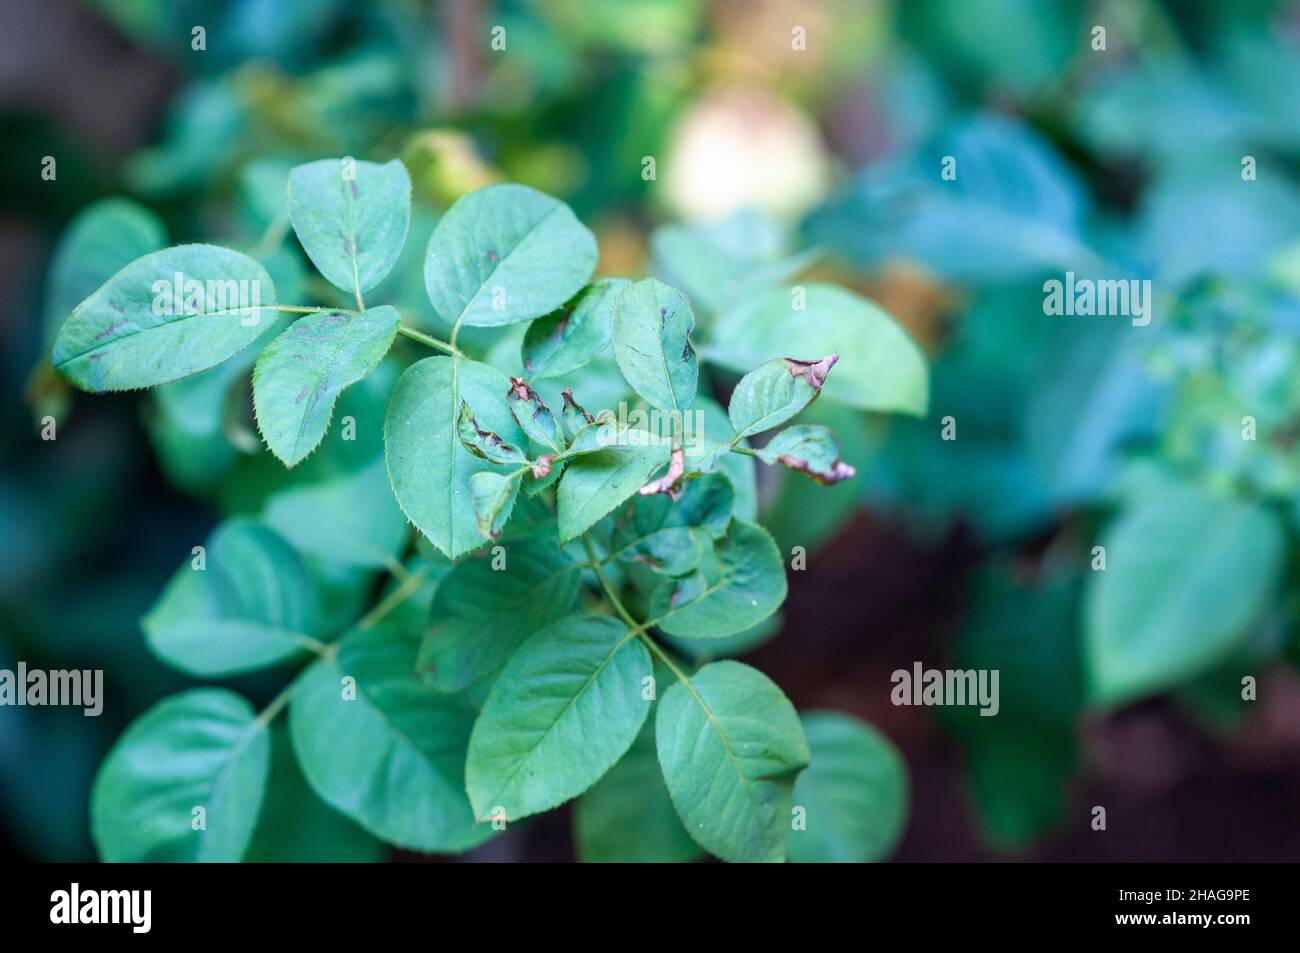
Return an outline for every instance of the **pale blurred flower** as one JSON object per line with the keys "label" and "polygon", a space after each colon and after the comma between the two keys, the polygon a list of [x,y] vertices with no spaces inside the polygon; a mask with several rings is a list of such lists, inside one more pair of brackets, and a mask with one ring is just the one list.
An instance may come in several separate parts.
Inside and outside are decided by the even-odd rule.
{"label": "pale blurred flower", "polygon": [[817,128],[807,116],[768,90],[757,87],[733,87],[708,96],[686,110],[671,137],[667,159],[659,167],[667,202],[677,217],[697,219],[719,218],[742,209],[759,209],[783,216],[796,216],[823,197],[829,176],[828,160]]}

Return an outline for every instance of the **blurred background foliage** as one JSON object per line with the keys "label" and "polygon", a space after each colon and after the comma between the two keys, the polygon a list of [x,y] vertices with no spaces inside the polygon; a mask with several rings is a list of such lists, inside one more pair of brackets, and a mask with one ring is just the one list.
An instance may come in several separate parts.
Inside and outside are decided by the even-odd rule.
{"label": "blurred background foliage", "polygon": [[[933,360],[931,410],[925,420],[871,415],[823,400],[810,413],[834,428],[860,478],[828,489],[764,467],[758,505],[784,548],[808,547],[808,570],[793,573],[781,640],[727,646],[769,672],[800,707],[840,708],[869,718],[901,747],[913,776],[912,820],[895,856],[906,859],[1295,859],[1300,856],[1300,695],[1294,590],[1300,474],[1300,7],[1281,0],[805,0],[446,0],[224,0],[12,0],[0,15],[0,97],[5,418],[0,483],[0,667],[105,668],[108,699],[103,718],[53,708],[0,711],[0,817],[9,850],[40,860],[90,857],[85,808],[91,776],[108,743],[136,713],[186,682],[148,655],[138,624],[174,567],[222,516],[258,512],[286,488],[362,471],[379,454],[389,366],[342,397],[359,435],[288,474],[261,447],[250,417],[246,363],[236,360],[150,394],[79,400],[48,369],[49,339],[70,308],[125,262],[165,244],[211,239],[262,258],[283,301],[333,302],[336,292],[312,283],[283,211],[284,176],[293,164],[325,156],[402,157],[412,172],[417,207],[404,257],[378,294],[416,324],[438,332],[421,284],[422,253],[436,217],[459,195],[492,181],[519,181],[562,197],[598,234],[603,274],[656,274],[687,289],[702,315],[702,351],[721,369],[743,339],[711,334],[752,290],[789,280],[841,282],[877,300],[902,322]],[[386,851],[315,800],[296,774],[274,783],[253,856],[378,860]],[[891,707],[889,672],[913,664],[999,668],[1002,714]],[[1153,322],[1044,315],[1042,282],[1064,274],[1152,280]],[[523,827],[483,849],[496,858],[564,858],[572,851],[564,817]],[[309,560],[351,618],[378,583],[372,571]],[[468,332],[461,339],[485,359],[518,354],[518,335]],[[276,680],[258,675],[235,684],[265,702]],[[584,403],[609,406],[596,367]],[[1094,804],[1108,807],[1109,832],[1089,830]],[[43,415],[58,418],[58,440],[39,440]],[[1258,678],[1258,701],[1241,700],[1242,677]],[[943,156],[957,157],[957,180],[940,179]],[[45,155],[57,157],[57,180],[39,178]],[[735,378],[715,371],[714,391],[725,396]]]}

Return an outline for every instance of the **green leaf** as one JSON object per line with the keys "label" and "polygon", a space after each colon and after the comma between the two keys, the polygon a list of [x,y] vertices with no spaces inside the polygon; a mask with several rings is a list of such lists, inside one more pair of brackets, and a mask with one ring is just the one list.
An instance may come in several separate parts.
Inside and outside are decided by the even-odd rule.
{"label": "green leaf", "polygon": [[214,677],[247,672],[273,665],[320,645],[308,634],[315,630],[318,597],[306,566],[298,554],[273,530],[241,517],[224,522],[206,542],[205,569],[195,569],[196,555],[179,568],[142,623],[150,649],[167,664],[195,676]]}
{"label": "green leaf", "polygon": [[636,737],[651,705],[643,693],[643,681],[653,674],[648,651],[625,624],[606,616],[575,616],[562,619],[538,631],[512,656],[494,685],[471,735],[466,771],[466,786],[477,817],[484,821],[499,813],[510,821],[560,805],[585,791],[622,757]]}
{"label": "green leaf", "polygon": [[1158,692],[1209,669],[1239,647],[1274,592],[1284,563],[1285,535],[1276,515],[1253,504],[1217,497],[1189,486],[1172,486],[1139,501],[1121,515],[1105,536],[1106,570],[1091,573],[1084,597],[1085,642],[1093,698],[1104,704],[1114,704]]}
{"label": "green leaf", "polygon": [[439,221],[430,241],[424,267],[426,291],[439,317],[449,325],[498,326],[534,319],[558,309],[585,286],[595,267],[597,256],[595,239],[565,204],[523,185],[503,184],[485,187],[459,199]]}
{"label": "green leaf", "polygon": [[[827,243],[860,264],[890,258],[909,258],[953,283],[970,286],[1012,285],[1071,268],[1092,257],[1085,238],[1085,225],[1090,215],[1086,192],[1075,171],[1046,138],[1021,121],[990,110],[944,126],[939,136],[920,141],[894,161],[872,163],[857,178],[846,195],[809,220],[806,230],[812,239]],[[1050,45],[1067,57],[1070,43],[1034,42],[1042,35],[1022,29],[1027,15],[1049,15],[1047,7],[993,2],[963,11],[988,39],[977,42],[984,47],[997,36],[998,56],[1022,78],[1029,58]],[[940,156],[960,157],[959,173],[947,180],[934,171]],[[965,25],[955,28],[972,40],[974,33]],[[1186,149],[1186,130],[1180,130],[1179,149]],[[1010,20],[999,22],[1002,16],[1015,17],[1016,28],[1007,30]],[[985,81],[1004,89],[1003,81],[988,76]],[[941,59],[957,62],[956,55],[939,53]],[[1023,38],[1028,50],[1011,48]]]}
{"label": "green leaf", "polygon": [[774,683],[755,669],[732,660],[708,664],[687,680],[672,685],[661,697],[656,720],[656,744],[663,775],[676,810],[689,834],[710,853],[731,862],[779,862],[784,859],[796,774],[810,763],[810,752],[794,708]]}
{"label": "green leaf", "polygon": [[574,458],[569,464],[559,484],[556,497],[560,542],[575,539],[646,484],[656,472],[667,465],[671,451],[669,443],[654,440],[646,445],[610,447]]}
{"label": "green leaf", "polygon": [[293,485],[272,495],[263,513],[264,521],[287,540],[302,554],[341,565],[376,568],[392,567],[405,548],[409,537],[407,522],[390,494],[382,461],[376,461],[364,469],[312,483]]}
{"label": "green leaf", "polygon": [[463,446],[456,430],[461,401],[467,401],[480,424],[513,446],[521,447],[526,439],[504,403],[509,380],[493,368],[476,362],[439,356],[425,359],[407,368],[392,392],[385,424],[385,452],[392,489],[407,518],[443,553],[453,559],[482,545],[487,539],[479,530],[468,487],[472,474],[493,469],[492,464],[475,456]]}
{"label": "green leaf", "polygon": [[778,612],[757,625],[730,636],[718,639],[682,639],[661,633],[662,640],[683,658],[696,665],[700,665],[723,659],[739,659],[775,638],[780,632],[784,623],[782,614]]}
{"label": "green leaf", "polygon": [[368,375],[383,359],[394,340],[400,320],[396,309],[383,305],[357,314],[333,313],[313,314],[298,319],[263,350],[253,372],[253,396],[258,426],[272,453],[291,468],[313,451],[327,432],[337,396],[347,387]]}
{"label": "green leaf", "polygon": [[696,393],[698,378],[698,359],[690,338],[695,322],[689,303],[681,292],[655,279],[644,279],[625,289],[614,303],[612,325],[612,342],[614,355],[620,371],[634,390],[654,407],[663,411],[684,411],[691,405]]}
{"label": "green leaf", "polygon": [[44,341],[52,342],[59,327],[75,307],[118,271],[137,258],[165,247],[167,239],[165,226],[155,213],[131,200],[113,197],[100,200],[88,206],[76,215],[64,232],[51,259],[44,309]]}
{"label": "green leaf", "polygon": [[703,475],[689,481],[679,499],[667,508],[663,525],[699,527],[716,539],[725,535],[732,515],[736,494],[730,479],[723,472]]}
{"label": "green leaf", "polygon": [[529,325],[522,344],[521,358],[524,369],[529,379],[562,377],[584,367],[601,355],[610,344],[613,306],[621,292],[632,283],[626,279],[608,278],[593,282],[559,310],[535,320]]}
{"label": "green leaf", "polygon": [[[757,463],[752,457],[739,453],[724,453],[717,461],[717,468],[730,482],[734,491],[732,510],[735,515],[748,520],[756,520],[758,512]],[[698,395],[687,419],[693,417],[703,421],[703,427],[695,426],[695,433],[703,432],[705,439],[702,443],[712,440],[725,444],[730,442],[734,435],[725,410],[706,395]],[[749,448],[748,440],[742,438],[739,446]]]}
{"label": "green leaf", "polygon": [[643,730],[624,757],[578,800],[574,813],[574,826],[577,855],[583,863],[671,863],[692,861],[701,855],[701,850],[685,831],[672,805],[656,756],[652,730]]}
{"label": "green leaf", "polygon": [[51,360],[57,371],[83,390],[101,392],[152,387],[212,367],[246,347],[275,324],[275,289],[263,266],[249,257],[218,246],[196,244],[176,246],[142,256],[120,270],[77,306],[62,327],[54,343]]}
{"label": "green leaf", "polygon": [[728,409],[731,426],[739,436],[748,436],[774,428],[796,415],[818,396],[828,374],[839,358],[836,353],[814,362],[783,358],[767,362],[746,374],[733,391]]}
{"label": "green leaf", "polygon": [[905,762],[891,742],[873,727],[853,717],[832,712],[804,713],[801,723],[811,752],[811,765],[797,777],[793,805],[804,810],[805,828],[788,830],[786,845],[790,861],[812,863],[861,863],[883,859],[893,848],[903,831],[908,812],[908,780]]}
{"label": "green leaf", "polygon": [[527,456],[521,448],[507,443],[497,434],[481,427],[468,403],[462,400],[457,418],[457,436],[463,446],[473,455],[490,462],[505,465],[520,465],[527,462]]}
{"label": "green leaf", "polygon": [[302,776],[286,727],[280,726],[272,731],[270,775],[256,830],[244,858],[245,862],[286,863],[372,863],[381,861],[386,851],[384,846],[349,819],[340,814],[319,799]]}
{"label": "green leaf", "polygon": [[821,425],[795,425],[779,433],[764,447],[756,451],[756,455],[767,464],[782,464],[808,476],[821,485],[831,485],[856,476],[855,468],[841,460],[838,446],[830,429]]}
{"label": "green leaf", "polygon": [[668,528],[694,528],[714,540],[724,536],[729,525],[735,498],[735,492],[729,478],[723,473],[711,473],[699,476],[687,481],[679,498],[673,502],[667,495],[658,494],[638,497],[626,517],[620,517],[614,528],[614,545],[619,546]]}
{"label": "green leaf", "polygon": [[996,560],[973,578],[966,616],[952,643],[953,668],[999,671],[998,716],[984,717],[976,706],[949,706],[936,712],[961,745],[965,779],[981,840],[1002,851],[1023,851],[1045,838],[1073,813],[1071,788],[1079,767],[1078,721],[1084,700],[1084,653],[1081,638],[1075,566],[1065,565],[1066,576],[1045,566],[1030,581],[1012,559]]}
{"label": "green leaf", "polygon": [[498,539],[510,515],[513,502],[518,492],[521,476],[503,474],[490,471],[473,473],[469,481],[469,493],[476,520],[476,527],[481,534],[492,540]]}
{"label": "green leaf", "polygon": [[[160,861],[234,862],[241,859],[255,830],[269,769],[269,741],[266,730],[246,700],[227,689],[202,688],[167,697],[136,719],[116,742],[100,768],[91,793],[91,830],[101,858],[107,862]],[[205,823],[196,831],[195,819],[201,816]]]}
{"label": "green leaf", "polygon": [[530,439],[557,453],[563,448],[564,444],[557,421],[550,410],[540,397],[522,378],[510,377],[511,387],[507,396],[508,405],[517,422]]}
{"label": "green leaf", "polygon": [[420,647],[419,670],[438,691],[457,692],[495,676],[518,647],[538,629],[569,614],[577,597],[581,570],[561,550],[552,538],[512,541],[505,546],[503,563],[496,557],[467,560],[454,568],[436,593],[431,611],[432,627]]}
{"label": "green leaf", "polygon": [[594,422],[594,417],[580,404],[574,399],[571,389],[565,388],[562,392],[563,403],[562,414],[562,421],[567,435],[571,440]]}
{"label": "green leaf", "polygon": [[848,291],[832,285],[810,283],[801,287],[805,296],[800,302],[797,288],[776,289],[752,296],[722,311],[716,318],[704,355],[705,359],[740,373],[787,352],[792,341],[806,353],[838,353],[843,366],[824,386],[825,398],[869,410],[900,412],[924,416],[928,403],[928,370],[921,350],[901,326],[876,305]]}
{"label": "green leaf", "polygon": [[656,592],[652,601],[652,614],[658,627],[668,634],[683,638],[710,639],[722,638],[748,629],[767,618],[781,606],[787,594],[787,584],[781,555],[770,535],[760,526],[733,518],[727,536],[715,543],[710,559],[706,559],[701,571],[679,580],[666,581]]}
{"label": "green leaf", "polygon": [[655,229],[651,237],[651,247],[657,276],[684,289],[699,306],[709,311],[716,311],[737,298],[788,279],[808,267],[818,257],[815,249],[792,255],[786,254],[786,237],[781,226],[771,218],[752,211],[743,211],[721,221],[694,225],[669,224]]}
{"label": "green leaf", "polygon": [[460,852],[478,845],[494,835],[490,825],[475,825],[464,789],[464,758],[474,715],[461,701],[437,694],[415,675],[416,641],[387,626],[379,626],[368,630],[355,630],[343,639],[336,653],[315,663],[302,676],[289,705],[289,725],[294,748],[307,781],[322,799],[382,840],[407,849],[428,852]]}
{"label": "green leaf", "polygon": [[318,271],[334,285],[358,297],[376,286],[392,269],[405,242],[411,215],[411,182],[405,166],[397,159],[384,164],[348,159],[325,159],[293,167],[288,180],[288,213],[296,235]]}
{"label": "green leaf", "polygon": [[616,538],[618,560],[642,564],[658,574],[669,576],[680,576],[692,571],[701,561],[707,536],[690,527],[679,526],[663,528],[625,542]]}

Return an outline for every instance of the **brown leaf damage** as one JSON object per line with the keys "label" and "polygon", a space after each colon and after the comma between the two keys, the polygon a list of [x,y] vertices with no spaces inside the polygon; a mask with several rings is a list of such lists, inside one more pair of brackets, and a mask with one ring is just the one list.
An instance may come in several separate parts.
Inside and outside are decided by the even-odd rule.
{"label": "brown leaf damage", "polygon": [[778,462],[790,468],[806,474],[821,485],[831,485],[851,478],[857,474],[853,466],[838,459],[828,468],[816,466],[809,461],[791,454],[783,454],[778,457]]}
{"label": "brown leaf damage", "polygon": [[839,359],[838,354],[834,353],[818,361],[812,362],[789,358],[784,358],[791,375],[795,377],[801,377],[813,388],[819,391],[830,371]]}
{"label": "brown leaf damage", "polygon": [[677,448],[672,451],[668,468],[663,476],[641,487],[638,492],[642,497],[665,492],[671,500],[676,500],[683,490],[676,485],[685,472],[684,457],[684,449]]}

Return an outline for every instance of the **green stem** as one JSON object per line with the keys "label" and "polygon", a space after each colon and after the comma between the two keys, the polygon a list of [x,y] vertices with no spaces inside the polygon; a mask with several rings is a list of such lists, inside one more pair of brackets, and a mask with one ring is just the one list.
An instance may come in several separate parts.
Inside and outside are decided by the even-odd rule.
{"label": "green stem", "polygon": [[282,243],[289,229],[290,221],[286,211],[282,211],[269,223],[259,241],[253,257],[261,259],[275,251]]}
{"label": "green stem", "polygon": [[616,593],[604,573],[594,548],[588,538],[584,535],[581,540],[592,565],[592,569],[602,589],[620,617],[631,627],[635,629],[642,629],[642,625],[635,620]]}
{"label": "green stem", "polygon": [[[377,624],[414,594],[426,580],[425,569],[414,572],[407,572],[397,587],[358,622],[358,629],[365,630]],[[284,708],[291,698],[298,680],[302,676],[302,671],[257,715],[256,723],[267,726]],[[311,649],[323,659],[330,659],[336,654],[341,638],[327,644],[313,641]]]}
{"label": "green stem", "polygon": [[410,574],[406,568],[400,561],[393,557],[385,554],[383,558],[385,569],[400,582],[404,581],[408,578]]}
{"label": "green stem", "polygon": [[276,305],[273,310],[286,313],[307,314],[334,313],[340,313],[353,314],[358,313],[350,309],[340,308],[328,308],[324,307]]}
{"label": "green stem", "polygon": [[289,701],[297,682],[297,676],[257,715],[256,722],[265,728],[283,709]]}
{"label": "green stem", "polygon": [[405,336],[428,346],[458,357],[464,358],[466,356],[453,343],[449,343],[433,337],[406,325],[399,325],[398,332]]}
{"label": "green stem", "polygon": [[616,593],[604,573],[594,548],[585,534],[581,539],[588,556],[590,566],[605,594],[619,615],[631,628],[633,632],[648,649],[661,659],[674,675],[695,694],[688,675],[672,658],[668,652],[650,637],[647,630],[658,623],[659,619],[638,623],[627,609]]}
{"label": "green stem", "polygon": [[361,630],[368,630],[379,623],[415,593],[426,580],[426,572],[422,569],[409,574],[392,591],[358,622],[357,627]]}
{"label": "green stem", "polygon": [[673,673],[679,681],[686,685],[693,695],[699,698],[686,672],[676,664],[667,651],[646,634],[643,630],[639,634],[642,641]]}

